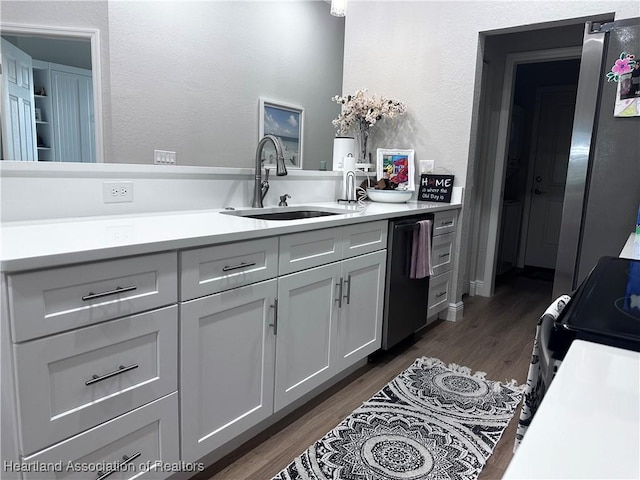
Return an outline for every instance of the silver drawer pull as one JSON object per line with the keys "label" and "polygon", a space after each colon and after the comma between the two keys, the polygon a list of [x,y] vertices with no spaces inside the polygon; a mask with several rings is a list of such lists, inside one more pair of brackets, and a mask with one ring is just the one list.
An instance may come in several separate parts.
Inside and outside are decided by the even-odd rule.
{"label": "silver drawer pull", "polygon": [[116,287],[116,289],[104,292],[97,293],[91,292],[87,295],[82,297],[82,301],[86,301],[107,296],[118,294],[120,293],[132,291],[137,289],[137,285],[133,285],[125,287]]}
{"label": "silver drawer pull", "polygon": [[87,386],[115,376],[132,370],[138,368],[138,364],[133,364],[128,366],[124,366],[120,365],[118,369],[114,371],[101,376],[94,374],[91,379],[86,381],[85,384]]}
{"label": "silver drawer pull", "polygon": [[442,227],[446,226],[450,226],[453,225],[454,221],[452,220],[453,221],[443,222],[441,224]]}
{"label": "silver drawer pull", "polygon": [[226,272],[244,268],[257,265],[256,264],[256,262],[252,262],[248,263],[243,262],[239,264],[232,266],[224,266],[222,270],[224,272]]}
{"label": "silver drawer pull", "polygon": [[338,303],[338,308],[342,308],[343,287],[343,278],[341,277],[339,282],[335,285],[339,288],[339,292],[337,297],[334,301]]}
{"label": "silver drawer pull", "polygon": [[446,257],[450,255],[450,253],[446,253],[444,254],[440,254],[439,257],[441,258]]}
{"label": "silver drawer pull", "polygon": [[435,295],[436,298],[443,297],[441,296],[446,295],[447,292],[445,291],[443,292],[441,292]]}
{"label": "silver drawer pull", "polygon": [[106,472],[98,471],[98,477],[96,477],[96,480],[103,480],[112,474],[117,471],[122,471],[122,467],[130,463],[141,455],[141,452],[137,452],[130,456],[123,455],[123,462],[115,466],[115,468],[111,469]]}

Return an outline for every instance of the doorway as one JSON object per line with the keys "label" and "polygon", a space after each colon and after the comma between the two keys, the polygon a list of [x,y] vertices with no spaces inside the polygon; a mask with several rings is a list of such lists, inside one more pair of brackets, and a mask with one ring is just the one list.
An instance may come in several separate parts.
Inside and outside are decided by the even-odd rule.
{"label": "doorway", "polygon": [[[469,291],[470,295],[493,296],[497,274],[524,268],[529,221],[535,177],[529,155],[533,135],[532,131],[536,107],[527,112],[522,105],[517,105],[515,93],[519,69],[523,79],[534,79],[539,76],[548,81],[521,88],[534,104],[542,88],[575,83],[575,73],[565,75],[565,67],[571,71],[579,64],[586,21],[607,22],[613,15],[604,14],[596,18],[578,18],[564,21],[561,25],[548,24],[528,25],[506,31],[481,33],[480,47],[481,59],[476,84],[479,94],[473,115],[472,134],[468,179],[470,187],[465,196],[470,202],[469,213],[471,229],[469,240]],[[510,148],[519,142],[521,148],[520,157],[509,163]],[[561,213],[548,225],[549,232],[560,222]],[[541,70],[536,73],[537,68],[551,68],[551,73]],[[541,181],[551,178],[545,173]],[[538,186],[541,195],[546,191]],[[553,281],[553,276],[548,274],[549,281]],[[555,181],[559,175],[551,175]]]}
{"label": "doorway", "polygon": [[512,276],[519,273],[535,274],[552,280],[556,260],[572,128],[580,60],[576,58],[561,60],[519,64],[516,68],[513,99],[511,107],[511,120],[502,203],[502,217],[496,269],[496,276]]}

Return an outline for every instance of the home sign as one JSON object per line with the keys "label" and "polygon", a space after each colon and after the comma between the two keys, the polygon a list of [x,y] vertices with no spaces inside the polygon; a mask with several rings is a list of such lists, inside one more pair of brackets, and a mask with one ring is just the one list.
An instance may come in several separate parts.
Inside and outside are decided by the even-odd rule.
{"label": "home sign", "polygon": [[444,203],[450,203],[454,181],[454,175],[445,175],[423,174],[422,173],[420,182],[418,198],[419,201],[437,202]]}

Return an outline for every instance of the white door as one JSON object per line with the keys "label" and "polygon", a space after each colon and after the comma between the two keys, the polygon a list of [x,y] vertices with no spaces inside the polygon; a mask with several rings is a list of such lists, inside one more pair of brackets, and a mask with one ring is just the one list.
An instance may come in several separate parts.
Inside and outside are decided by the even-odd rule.
{"label": "white door", "polygon": [[3,145],[3,158],[9,160],[37,161],[36,138],[34,107],[33,74],[32,69],[32,58],[27,54],[3,38],[1,43],[2,51],[2,114],[3,120],[2,125],[5,141]]}
{"label": "white door", "polygon": [[537,113],[534,128],[539,133],[532,143],[534,149],[533,166],[533,179],[530,195],[530,206],[529,221],[526,244],[525,265],[555,269],[569,155],[576,94],[576,87],[540,88],[537,100]]}
{"label": "white door", "polygon": [[95,146],[92,80],[91,71],[62,65],[51,64],[51,83],[55,132],[56,158],[61,161],[72,162],[95,162]]}
{"label": "white door", "polygon": [[278,282],[274,279],[186,302],[181,304],[180,392],[182,460],[190,462],[195,461],[269,416],[273,413],[273,400],[275,337],[273,333],[274,301]]}
{"label": "white door", "polygon": [[284,276],[278,279],[278,304],[275,407],[276,412],[331,378],[336,370],[333,349],[336,345],[338,302],[340,291],[340,262],[323,266]]}
{"label": "white door", "polygon": [[343,261],[342,276],[345,280],[342,305],[339,318],[337,354],[338,354],[337,367],[339,371],[353,364],[379,349],[381,345],[383,303],[386,265],[386,251],[379,251],[369,254],[356,257]]}

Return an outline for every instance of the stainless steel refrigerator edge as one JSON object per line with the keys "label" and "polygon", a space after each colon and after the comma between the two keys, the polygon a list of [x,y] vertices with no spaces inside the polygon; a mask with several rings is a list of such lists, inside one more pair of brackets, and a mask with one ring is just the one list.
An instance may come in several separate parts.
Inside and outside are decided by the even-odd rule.
{"label": "stainless steel refrigerator edge", "polygon": [[640,56],[640,18],[633,18],[600,25],[586,22],[567,175],[553,291],[554,296],[573,291],[595,266],[599,258],[606,255],[617,256],[634,228],[640,200],[640,117],[615,118],[613,114],[618,84],[606,80],[605,75],[623,51]]}

